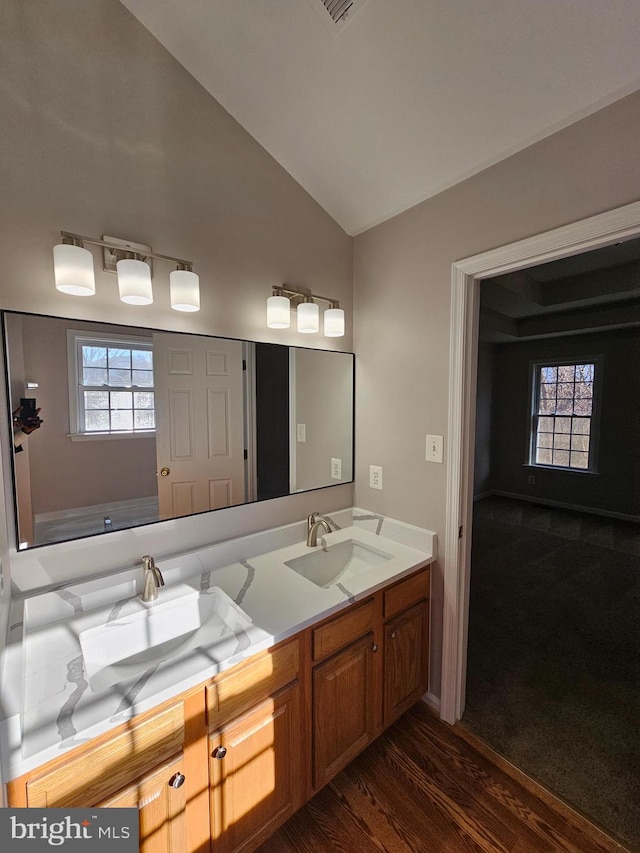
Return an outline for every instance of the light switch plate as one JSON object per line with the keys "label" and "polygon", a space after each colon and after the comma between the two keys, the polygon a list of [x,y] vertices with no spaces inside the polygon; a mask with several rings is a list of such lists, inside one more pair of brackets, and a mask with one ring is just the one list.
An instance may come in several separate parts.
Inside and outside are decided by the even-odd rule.
{"label": "light switch plate", "polygon": [[338,480],[342,479],[341,466],[341,459],[337,458],[331,458],[331,478]]}
{"label": "light switch plate", "polygon": [[302,424],[297,424],[297,441],[301,443],[306,442],[306,426],[303,422]]}
{"label": "light switch plate", "polygon": [[383,487],[382,482],[382,467],[378,466],[370,465],[369,470],[369,486],[374,489],[382,490]]}
{"label": "light switch plate", "polygon": [[443,463],[443,436],[433,435],[426,435],[426,460],[435,463]]}

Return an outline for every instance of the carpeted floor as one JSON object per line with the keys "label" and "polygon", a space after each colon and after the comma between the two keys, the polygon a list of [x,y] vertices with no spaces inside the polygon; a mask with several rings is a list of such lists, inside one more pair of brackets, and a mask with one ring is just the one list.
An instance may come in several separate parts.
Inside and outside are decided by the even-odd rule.
{"label": "carpeted floor", "polygon": [[496,497],[475,502],[474,514],[466,710],[462,722],[509,760],[626,842],[634,850],[640,850],[640,525]]}

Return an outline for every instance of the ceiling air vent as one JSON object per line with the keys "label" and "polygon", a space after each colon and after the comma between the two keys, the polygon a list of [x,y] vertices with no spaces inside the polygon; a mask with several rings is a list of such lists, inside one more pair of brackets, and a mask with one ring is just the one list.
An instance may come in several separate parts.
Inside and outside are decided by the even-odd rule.
{"label": "ceiling air vent", "polygon": [[367,2],[367,0],[310,0],[311,4],[329,29],[334,33],[342,29]]}

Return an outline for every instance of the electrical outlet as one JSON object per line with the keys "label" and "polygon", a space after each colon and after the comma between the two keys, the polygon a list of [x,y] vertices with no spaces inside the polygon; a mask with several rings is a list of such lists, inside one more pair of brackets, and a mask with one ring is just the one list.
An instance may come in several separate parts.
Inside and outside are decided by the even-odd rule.
{"label": "electrical outlet", "polygon": [[443,463],[443,436],[433,435],[426,435],[426,461],[437,463]]}
{"label": "electrical outlet", "polygon": [[378,466],[370,465],[369,470],[369,486],[374,489],[382,490],[383,487],[382,482],[382,467]]}
{"label": "electrical outlet", "polygon": [[301,443],[306,442],[306,425],[302,423],[303,424],[297,424],[297,441]]}
{"label": "electrical outlet", "polygon": [[534,485],[535,483],[535,476],[533,475],[529,475],[528,478],[528,484],[530,485]]}
{"label": "electrical outlet", "polygon": [[331,478],[338,480],[342,479],[341,466],[341,459],[337,458],[331,458]]}

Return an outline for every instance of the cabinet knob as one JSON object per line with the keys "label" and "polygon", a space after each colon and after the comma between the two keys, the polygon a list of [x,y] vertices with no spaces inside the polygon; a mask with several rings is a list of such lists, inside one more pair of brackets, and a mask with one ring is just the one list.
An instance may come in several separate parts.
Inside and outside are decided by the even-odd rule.
{"label": "cabinet knob", "polygon": [[223,746],[220,746],[215,748],[211,756],[217,759],[222,760],[226,756],[227,752],[227,748]]}
{"label": "cabinet knob", "polygon": [[396,631],[392,631],[390,635],[390,637],[393,641],[394,640],[397,638],[397,633]]}
{"label": "cabinet knob", "polygon": [[181,773],[179,772],[173,775],[169,781],[169,785],[173,788],[180,788],[184,784],[186,777]]}
{"label": "cabinet knob", "polygon": [[378,651],[378,644],[374,643],[373,643],[371,647],[371,651],[374,653]]}

